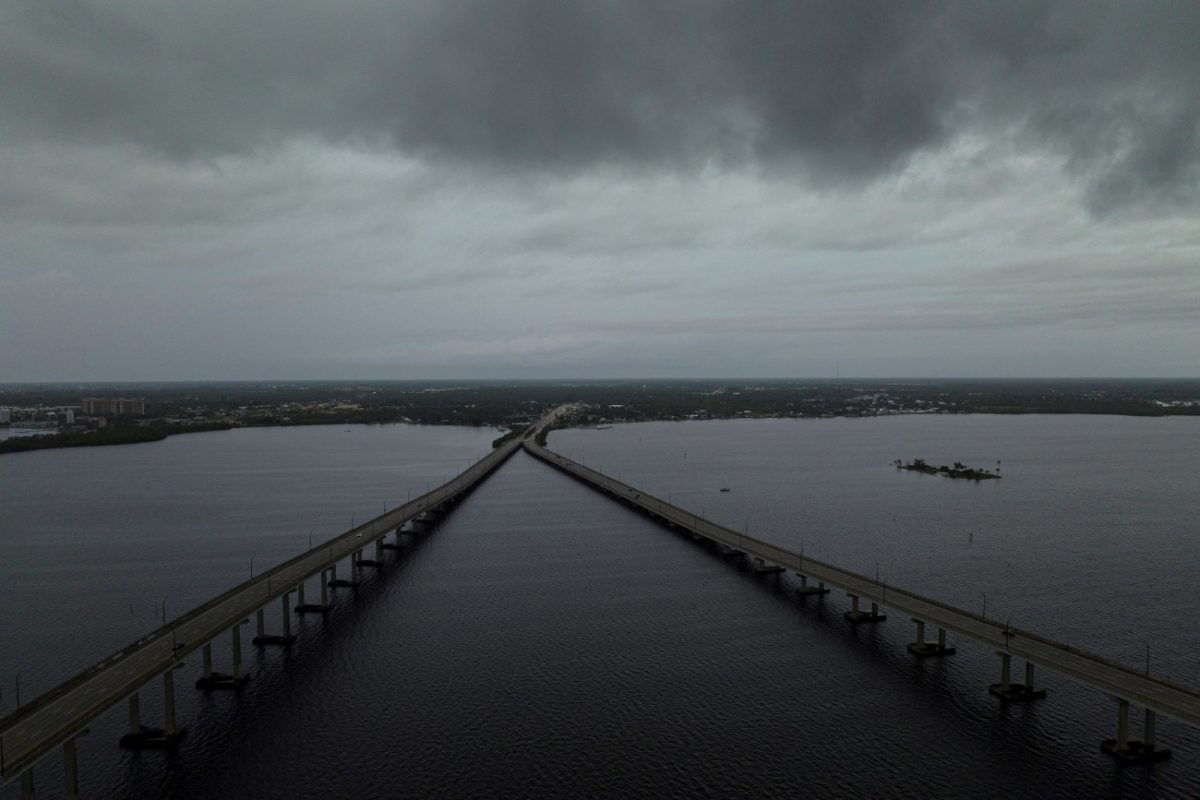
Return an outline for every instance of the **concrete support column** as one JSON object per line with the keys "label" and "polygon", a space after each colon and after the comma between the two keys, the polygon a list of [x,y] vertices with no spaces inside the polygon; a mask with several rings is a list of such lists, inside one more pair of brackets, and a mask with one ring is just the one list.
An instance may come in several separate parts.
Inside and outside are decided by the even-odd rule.
{"label": "concrete support column", "polygon": [[210,679],[213,673],[212,666],[212,656],[211,643],[206,643],[203,647],[203,677],[206,679]]}
{"label": "concrete support column", "polygon": [[242,663],[240,622],[234,624],[231,631],[232,643],[232,658],[233,662],[232,671],[232,676],[236,682],[242,679]]}
{"label": "concrete support column", "polygon": [[166,670],[163,675],[164,701],[165,706],[164,731],[167,736],[174,736],[177,732],[174,684],[174,668]]}
{"label": "concrete support column", "polygon": [[291,611],[289,603],[290,592],[286,591],[281,595],[282,622],[283,634],[285,638],[291,636]]}
{"label": "concrete support column", "polygon": [[129,699],[129,733],[135,735],[141,733],[140,710],[140,696],[136,691]]}
{"label": "concrete support column", "polygon": [[860,609],[859,596],[848,592],[847,596],[851,598],[852,602],[852,610],[845,613],[842,617],[852,624],[873,623],[881,622],[886,620],[886,615],[879,614],[878,604],[872,600],[870,613]]}
{"label": "concrete support column", "polygon": [[64,796],[69,800],[77,800],[79,795],[78,782],[78,768],[77,761],[76,740],[72,738],[63,744],[65,773]]}
{"label": "concrete support column", "polygon": [[1116,743],[1118,750],[1128,750],[1128,723],[1129,701],[1124,699],[1118,699],[1118,714],[1117,737]]}
{"label": "concrete support column", "polygon": [[382,561],[383,557],[383,538],[375,539],[375,559],[378,561]]}
{"label": "concrete support column", "polygon": [[402,533],[402,526],[398,526],[395,530],[395,543],[397,547],[399,547]]}
{"label": "concrete support column", "polygon": [[328,585],[326,577],[326,569],[321,572],[320,590],[321,588],[321,605],[328,607],[329,603],[328,594]]}
{"label": "concrete support column", "polygon": [[296,587],[297,597],[297,605],[305,605],[305,582],[301,581]]}
{"label": "concrete support column", "polygon": [[997,655],[1001,657],[1001,683],[991,685],[988,692],[1005,702],[1023,702],[1042,698],[1046,696],[1046,690],[1035,688],[1033,683],[1034,677],[1034,664],[1027,661],[1025,668],[1025,683],[1013,683],[1011,673],[1011,666],[1012,656],[1008,651],[997,651]]}
{"label": "concrete support column", "polygon": [[1101,750],[1111,755],[1121,764],[1127,765],[1151,763],[1171,758],[1171,750],[1158,748],[1155,742],[1156,712],[1146,708],[1143,741],[1130,739],[1129,722],[1129,700],[1115,697],[1118,703],[1117,738],[1108,739],[1101,742]]}
{"label": "concrete support column", "polygon": [[337,563],[335,560],[331,565],[329,569],[329,580],[337,580]]}
{"label": "concrete support column", "polygon": [[915,617],[911,619],[916,625],[916,641],[907,644],[907,651],[918,658],[942,657],[956,653],[955,648],[947,647],[945,629],[938,628],[938,638],[936,643],[925,641],[925,621]]}
{"label": "concrete support column", "polygon": [[34,781],[34,774],[31,768],[22,773],[21,779],[21,800],[35,800],[36,796],[36,791]]}
{"label": "concrete support column", "polygon": [[265,634],[265,625],[264,610],[263,608],[259,608],[256,613],[256,620],[257,624],[256,629],[256,636],[262,638]]}

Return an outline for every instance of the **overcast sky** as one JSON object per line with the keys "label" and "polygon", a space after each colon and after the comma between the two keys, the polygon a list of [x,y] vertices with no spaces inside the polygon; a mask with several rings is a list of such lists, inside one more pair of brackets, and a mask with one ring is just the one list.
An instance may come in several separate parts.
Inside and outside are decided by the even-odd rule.
{"label": "overcast sky", "polygon": [[813,3],[758,0],[495,0],[491,2],[363,0],[0,0],[0,381],[336,378],[762,376],[1200,376],[1200,2]]}

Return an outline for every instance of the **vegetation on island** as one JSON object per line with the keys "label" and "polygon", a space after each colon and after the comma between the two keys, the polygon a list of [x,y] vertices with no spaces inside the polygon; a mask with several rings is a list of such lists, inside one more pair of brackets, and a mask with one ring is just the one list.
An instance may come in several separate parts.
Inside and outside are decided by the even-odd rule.
{"label": "vegetation on island", "polygon": [[158,424],[144,425],[126,424],[76,432],[14,437],[0,441],[0,454],[62,448],[103,446],[144,443],[162,440],[173,434],[219,430],[227,430],[235,426],[225,423],[211,423],[207,424],[186,426]]}
{"label": "vegetation on island", "polygon": [[898,458],[895,463],[897,469],[920,472],[924,474],[939,475],[951,478],[973,480],[978,481],[988,479],[1000,479],[998,464],[995,472],[985,469],[977,469],[968,467],[960,462],[956,462],[951,466],[942,465],[937,467],[927,464],[924,459],[917,458],[907,464],[903,464]]}

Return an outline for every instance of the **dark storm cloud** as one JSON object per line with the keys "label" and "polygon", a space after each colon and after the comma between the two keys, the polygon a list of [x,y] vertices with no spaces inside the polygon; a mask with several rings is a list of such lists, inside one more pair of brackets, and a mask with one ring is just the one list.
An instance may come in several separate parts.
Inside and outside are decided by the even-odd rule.
{"label": "dark storm cloud", "polygon": [[789,171],[826,184],[873,180],[960,136],[999,137],[1061,156],[1086,188],[1093,211],[1196,202],[1200,171],[1200,3],[906,3],[619,0],[548,0],[324,3],[274,0],[166,4],[160,1],[8,0],[0,9],[0,129],[10,141],[17,135],[130,143],[177,159],[259,151],[297,137],[394,148],[419,156],[502,168],[570,171],[600,165],[686,169],[734,164]]}

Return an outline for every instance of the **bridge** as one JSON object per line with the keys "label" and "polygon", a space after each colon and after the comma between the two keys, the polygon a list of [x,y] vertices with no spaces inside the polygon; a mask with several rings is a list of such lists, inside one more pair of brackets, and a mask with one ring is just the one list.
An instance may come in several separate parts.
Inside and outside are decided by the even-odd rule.
{"label": "bridge", "polygon": [[[915,625],[915,640],[906,647],[915,658],[942,658],[956,652],[947,642],[948,632],[995,650],[1000,664],[1000,680],[987,688],[1001,703],[1034,702],[1047,694],[1035,684],[1036,668],[1041,666],[1110,695],[1117,704],[1116,737],[1101,741],[1101,748],[1123,764],[1148,763],[1171,755],[1154,740],[1158,713],[1200,729],[1200,691],[1135,669],[1046,637],[996,621],[729,529],[547,449],[537,440],[570,406],[563,406],[548,413],[521,436],[507,442],[440,487],[313,548],[199,606],[71,678],[0,719],[0,782],[21,778],[22,798],[35,798],[32,765],[62,747],[66,797],[78,797],[78,769],[74,742],[94,719],[127,700],[130,728],[119,744],[132,748],[170,748],[183,733],[175,717],[175,673],[187,655],[202,650],[203,671],[195,686],[202,689],[238,689],[247,678],[241,663],[241,628],[254,614],[257,646],[286,645],[292,641],[291,616],[295,613],[328,611],[330,588],[356,586],[362,568],[382,565],[384,549],[397,546],[404,529],[436,521],[519,449],[668,528],[714,548],[724,557],[747,560],[752,570],[769,575],[792,571],[800,582],[794,593],[800,599],[821,598],[835,587],[845,592],[852,605],[843,615],[848,625],[876,624],[887,620],[886,609],[908,615]],[[140,719],[139,690],[161,677],[165,706],[163,727],[146,727]],[[232,638],[232,665],[229,673],[214,671],[210,643],[227,632]],[[1140,705],[1144,713],[1142,739],[1130,738],[1130,704]],[[266,607],[280,601],[280,632],[266,632]],[[305,583],[319,574],[320,603],[306,603]],[[1024,660],[1023,681],[1012,679],[1013,658]],[[936,628],[936,639],[926,640],[926,626]],[[347,562],[343,579],[336,570],[343,560]],[[363,556],[373,545],[374,559]],[[396,545],[385,541],[394,533]]]}

